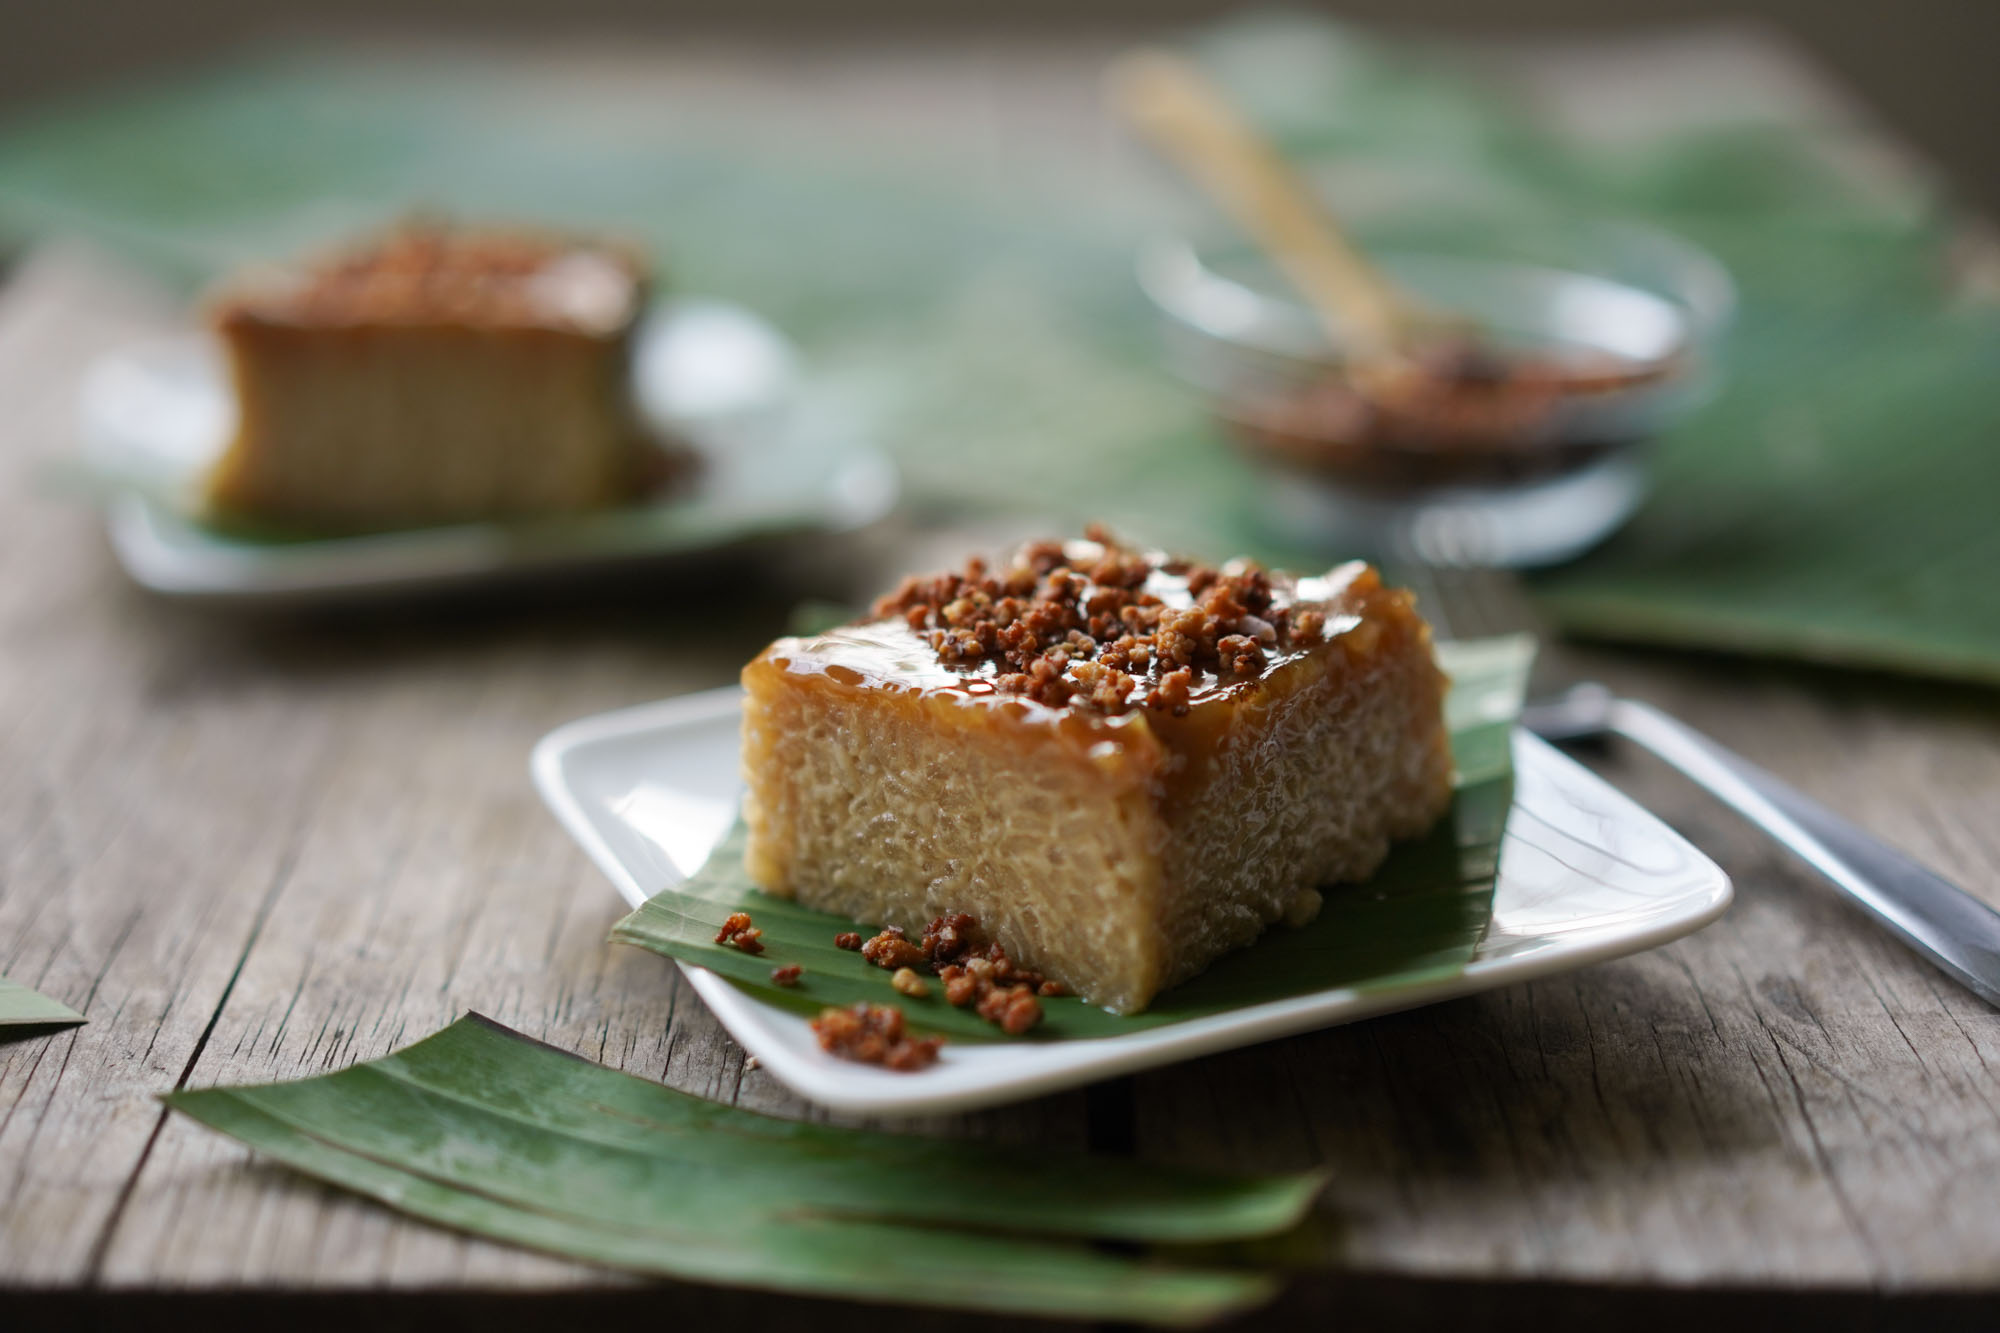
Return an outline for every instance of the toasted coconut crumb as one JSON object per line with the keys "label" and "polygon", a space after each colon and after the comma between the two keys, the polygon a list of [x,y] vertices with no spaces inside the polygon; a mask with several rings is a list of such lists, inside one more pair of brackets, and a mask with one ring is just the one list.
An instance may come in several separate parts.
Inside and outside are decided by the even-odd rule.
{"label": "toasted coconut crumb", "polygon": [[752,919],[748,913],[737,912],[731,914],[725,921],[715,937],[715,943],[727,947],[734,947],[747,954],[756,955],[763,953],[764,946],[761,941],[762,930],[752,926]]}
{"label": "toasted coconut crumb", "polygon": [[957,962],[968,954],[984,949],[985,943],[976,918],[967,913],[948,913],[935,918],[925,927],[920,945],[933,970]]}
{"label": "toasted coconut crumb", "polygon": [[[1086,567],[1072,567],[1070,550],[1058,541],[1034,542],[1020,549],[1008,570],[992,571],[976,557],[960,572],[908,578],[873,607],[876,618],[900,620],[925,638],[942,663],[962,670],[991,662],[995,689],[1043,704],[1114,715],[1138,706],[1178,714],[1187,712],[1193,675],[1210,672],[1222,680],[1254,678],[1269,665],[1271,654],[1318,641],[1325,634],[1325,612],[1315,606],[1295,606],[1260,566],[1240,560],[1219,568],[1161,557],[1124,546],[1095,524],[1085,532],[1098,551]],[[1155,572],[1182,579],[1195,605],[1172,609],[1146,587]]]}
{"label": "toasted coconut crumb", "polygon": [[798,964],[791,964],[773,969],[771,976],[772,982],[778,986],[790,988],[798,985],[804,968]]}
{"label": "toasted coconut crumb", "polygon": [[877,1064],[899,1072],[912,1072],[934,1064],[943,1041],[935,1038],[912,1038],[906,1034],[903,1013],[895,1007],[863,1003],[846,1008],[825,1007],[811,1025],[821,1049],[837,1057],[861,1063]]}
{"label": "toasted coconut crumb", "polygon": [[1043,1020],[1043,1010],[1034,993],[1026,986],[1016,987],[1001,1021],[1002,1028],[1009,1036],[1020,1036]]}
{"label": "toasted coconut crumb", "polygon": [[994,986],[977,1002],[976,1011],[980,1017],[999,1026],[1011,1036],[1020,1036],[1042,1020],[1041,1007],[1031,988],[1025,985],[1005,987]]}
{"label": "toasted coconut crumb", "polygon": [[1064,985],[1016,963],[999,943],[988,938],[976,917],[967,913],[945,913],[931,920],[922,932],[921,943],[911,940],[901,927],[887,927],[864,941],[857,932],[843,932],[835,941],[843,949],[857,948],[868,961],[891,972],[891,987],[909,998],[928,998],[932,988],[917,969],[927,966],[942,987],[944,1000],[955,1007],[969,1008],[1010,1035],[1021,1035],[1041,1022],[1044,1014],[1038,999],[1069,995]]}
{"label": "toasted coconut crumb", "polygon": [[899,929],[890,928],[870,939],[861,946],[860,952],[865,959],[876,966],[892,971],[925,962],[925,954],[921,946],[907,939]]}
{"label": "toasted coconut crumb", "polygon": [[972,1003],[977,998],[978,982],[964,967],[948,966],[939,972],[939,977],[945,988],[945,999],[955,1007],[964,1007]]}
{"label": "toasted coconut crumb", "polygon": [[1036,995],[1052,997],[1068,993],[1063,986],[1015,963],[997,941],[978,947],[985,934],[976,918],[966,913],[949,913],[932,920],[923,937],[935,973],[943,986],[945,1000],[957,1008],[972,1007],[981,1017],[1017,1037],[1039,1023],[1044,1015]]}

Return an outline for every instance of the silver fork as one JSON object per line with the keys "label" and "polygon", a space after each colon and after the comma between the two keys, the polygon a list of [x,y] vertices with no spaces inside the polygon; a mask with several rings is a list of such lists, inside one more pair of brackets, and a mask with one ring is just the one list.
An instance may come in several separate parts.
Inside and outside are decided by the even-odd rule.
{"label": "silver fork", "polygon": [[1559,742],[1615,734],[1644,746],[1744,815],[1817,871],[1911,948],[1990,1004],[2000,1006],[2000,913],[1777,778],[1692,728],[1643,702],[1617,697],[1602,685],[1586,682],[1553,699],[1530,704],[1522,711],[1521,724],[1547,740]]}

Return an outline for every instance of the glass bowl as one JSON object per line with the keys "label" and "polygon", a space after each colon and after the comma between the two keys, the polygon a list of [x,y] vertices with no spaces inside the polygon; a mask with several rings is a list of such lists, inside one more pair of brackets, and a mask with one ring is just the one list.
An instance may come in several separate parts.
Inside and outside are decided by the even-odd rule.
{"label": "glass bowl", "polygon": [[1165,239],[1145,247],[1139,261],[1140,284],[1160,314],[1169,369],[1205,394],[1230,440],[1263,473],[1266,517],[1285,538],[1325,553],[1441,565],[1536,566],[1569,559],[1608,535],[1634,511],[1646,490],[1648,441],[1715,391],[1715,342],[1734,309],[1734,287],[1722,266],[1702,251],[1655,228],[1613,221],[1466,222],[1450,228],[1411,226],[1360,236],[1372,259],[1426,311],[1476,327],[1486,363],[1517,368],[1476,401],[1458,395],[1391,412],[1345,385],[1341,344],[1293,295],[1267,260],[1246,245]]}

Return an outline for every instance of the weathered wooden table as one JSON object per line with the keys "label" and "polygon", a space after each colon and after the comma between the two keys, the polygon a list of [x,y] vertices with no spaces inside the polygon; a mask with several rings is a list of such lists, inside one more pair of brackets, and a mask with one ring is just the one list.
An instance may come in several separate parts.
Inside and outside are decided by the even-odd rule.
{"label": "weathered wooden table", "polygon": [[[67,450],[78,374],[94,354],[177,316],[88,256],[46,250],[19,267],[0,305],[0,970],[88,1012],[87,1027],[0,1045],[0,1323],[170,1316],[400,1324],[607,1320],[937,1325],[966,1321],[633,1280],[445,1233],[314,1186],[161,1109],[153,1096],[172,1087],[309,1075],[379,1054],[475,1009],[589,1057],[708,1096],[793,1116],[820,1114],[754,1069],[662,959],[604,942],[619,903],[529,790],[524,757],[540,733],[575,716],[724,682],[779,626],[795,586],[737,608],[685,573],[449,603],[252,617],[166,604],[131,589],[110,560],[94,514],[39,493],[35,467]],[[1719,859],[1740,889],[1726,920],[1646,955],[1415,1012],[1285,1041],[921,1129],[1245,1168],[1331,1167],[1318,1253],[1270,1321],[1338,1313],[1359,1326],[1433,1316],[1479,1327],[1562,1321],[2000,1325],[2000,1015],[1913,959],[1729,814],[1654,764],[1614,751],[1599,766]],[[1676,711],[1990,899],[2000,901],[2000,710],[1991,694],[1710,659],[1551,647],[1544,683],[1590,674]],[[1000,171],[1010,142],[1090,115],[1090,74],[1106,48],[1014,46],[871,56],[662,55],[663,77],[698,66],[748,97],[799,98],[797,70],[810,67],[815,111],[906,129],[910,104],[934,106],[927,133],[979,132]],[[1752,35],[1713,34],[1643,47],[1512,54],[1546,96],[1613,117],[1701,105],[1707,85],[1821,106],[1797,65]],[[1476,634],[1533,621],[1507,580],[1458,578],[1422,590],[1448,630]],[[957,540],[891,526],[838,561],[853,583],[948,551]]]}

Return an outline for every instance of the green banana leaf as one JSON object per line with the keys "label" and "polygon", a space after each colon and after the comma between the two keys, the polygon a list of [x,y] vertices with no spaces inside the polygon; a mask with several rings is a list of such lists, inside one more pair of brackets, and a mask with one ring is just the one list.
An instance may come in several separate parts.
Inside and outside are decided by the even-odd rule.
{"label": "green banana leaf", "polygon": [[[909,504],[922,511],[1018,509],[1046,518],[1102,519],[1140,539],[1299,566],[1313,556],[1273,537],[1260,479],[1222,443],[1196,395],[1170,378],[1130,264],[1142,237],[1198,224],[1198,210],[1113,173],[1079,192],[1069,152],[1014,154],[1006,172],[953,171],[737,101],[712,105],[696,85],[547,80],[529,58],[338,52],[322,47],[24,113],[0,128],[0,240],[81,235],[192,290],[248,260],[282,256],[417,208],[617,230],[651,246],[675,290],[726,295],[761,311],[801,343],[815,400],[853,410],[901,466]],[[1408,201],[1359,227],[1370,242],[1425,240],[1450,223],[1478,227],[1482,200],[1534,218],[1644,218],[1709,248],[1733,272],[1743,296],[1718,399],[1658,440],[1658,488],[1625,535],[1534,585],[1559,626],[1580,634],[1804,657],[2000,682],[2000,528],[1985,513],[2000,472],[1988,435],[2000,414],[2000,312],[1950,291],[1952,217],[1935,188],[1851,169],[1857,144],[1816,118],[1778,116],[1767,98],[1711,104],[1698,125],[1650,135],[1578,135],[1467,62],[1307,15],[1241,15],[1193,36],[1195,52],[1296,160],[1340,168],[1355,190]]]}
{"label": "green banana leaf", "polygon": [[[1145,1013],[1121,1017],[1071,997],[1043,1001],[1045,1019],[1029,1039],[1052,1040],[1114,1036],[1338,987],[1379,990],[1458,971],[1469,961],[1489,918],[1498,850],[1512,796],[1508,739],[1535,646],[1526,635],[1440,645],[1440,659],[1454,679],[1447,706],[1459,781],[1451,814],[1426,837],[1400,845],[1368,884],[1331,889],[1316,920],[1304,928],[1272,930],[1251,949],[1226,957],[1197,978],[1162,994]],[[857,928],[852,920],[763,894],[742,871],[743,826],[739,823],[696,873],[652,897],[614,927],[612,938],[713,970],[770,1004],[805,1013],[864,1000],[899,1005],[912,1026],[957,1040],[997,1040],[995,1027],[946,1003],[935,985],[929,997],[911,1000],[892,990],[889,973],[832,944],[836,934]],[[734,911],[748,911],[763,932],[764,954],[754,956],[714,943],[720,924]],[[771,985],[772,968],[795,963],[805,970],[796,988]]]}
{"label": "green banana leaf", "polygon": [[[1119,1159],[1045,1153],[783,1120],[711,1102],[588,1062],[473,1015],[407,1048],[333,1074],[293,1082],[169,1093],[167,1105],[306,1174],[452,1228],[604,1265],[724,1285],[1019,1314],[1186,1325],[1209,1321],[1268,1299],[1276,1281],[1262,1272],[1176,1265],[1170,1245],[1246,1241],[1286,1231],[1303,1220],[1323,1181],[1317,1174],[1229,1177]],[[1116,1253],[1088,1242],[1125,1242]]]}
{"label": "green banana leaf", "polygon": [[[1946,311],[1848,281],[1835,299],[1746,309],[1731,372],[1741,381],[1660,453],[1654,494],[1630,526],[1587,559],[1536,578],[1533,587],[1559,626],[1577,635],[1678,646],[1691,645],[2000,685],[2000,583],[1989,576],[2000,552],[1993,498],[2000,495],[2000,451],[1992,446],[2000,411],[2000,309]],[[1792,386],[1782,398],[1759,389],[1768,383]]]}
{"label": "green banana leaf", "polygon": [[84,1016],[65,1005],[0,976],[0,1028],[80,1024],[87,1021]]}

